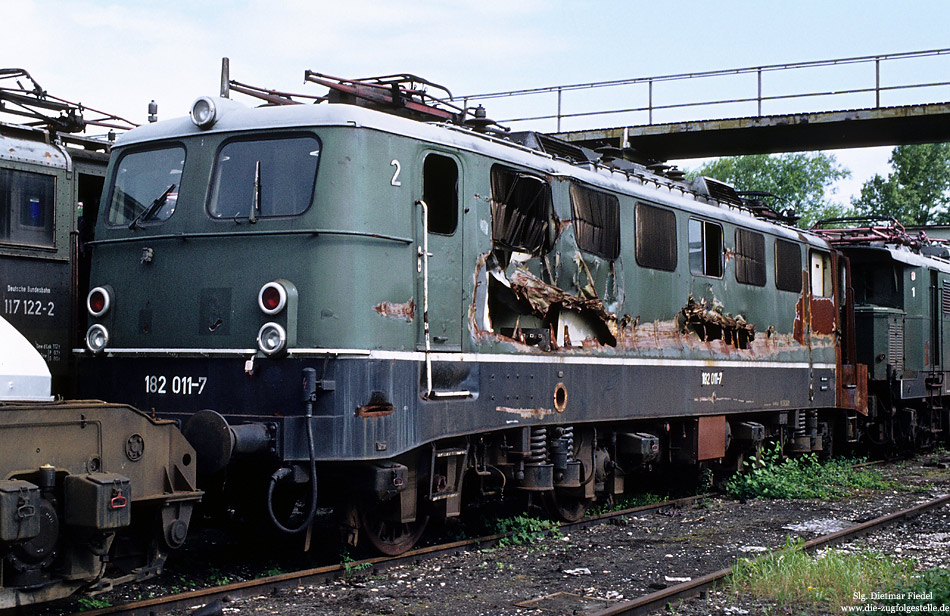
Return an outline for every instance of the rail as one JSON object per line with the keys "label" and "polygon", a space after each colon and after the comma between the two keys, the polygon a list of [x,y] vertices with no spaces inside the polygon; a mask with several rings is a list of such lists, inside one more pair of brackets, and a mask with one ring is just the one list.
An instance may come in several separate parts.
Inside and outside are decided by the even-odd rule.
{"label": "rail", "polygon": [[[950,49],[930,50],[855,57],[697,72],[564,85],[459,96],[450,100],[463,100],[463,107],[493,99],[505,99],[541,95],[552,95],[556,97],[556,113],[502,119],[497,121],[507,124],[519,122],[556,120],[556,132],[561,132],[563,120],[635,113],[647,113],[647,125],[654,125],[654,111],[755,103],[756,116],[763,116],[764,104],[820,97],[873,94],[873,108],[882,108],[882,94],[900,91],[950,86],[950,81],[942,80],[913,83],[882,83],[882,65],[904,61],[918,61],[923,64],[924,59],[950,55]],[[805,71],[835,66],[874,65],[873,85],[839,89],[811,90],[774,94],[766,94],[765,75],[792,71]],[[754,95],[747,94],[697,101],[674,101],[664,102],[655,100],[654,86],[659,83],[692,80],[705,80],[738,76],[756,75],[756,89]],[[601,109],[565,112],[564,93],[575,91],[619,88],[625,86],[644,86],[646,90],[646,103],[617,109]],[[698,91],[707,89],[704,84]]]}

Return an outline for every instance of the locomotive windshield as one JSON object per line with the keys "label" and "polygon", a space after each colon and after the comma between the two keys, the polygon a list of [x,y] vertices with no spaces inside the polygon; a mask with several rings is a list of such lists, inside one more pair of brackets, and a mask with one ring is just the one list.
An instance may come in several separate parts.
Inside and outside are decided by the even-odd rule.
{"label": "locomotive windshield", "polygon": [[115,185],[108,210],[108,221],[110,225],[127,225],[133,228],[138,224],[148,221],[165,221],[175,212],[185,158],[185,148],[179,145],[169,147],[125,153],[117,162],[115,174]]}
{"label": "locomotive windshield", "polygon": [[258,217],[298,215],[306,211],[312,201],[320,149],[320,141],[312,136],[295,136],[251,140],[245,139],[227,142],[220,150],[216,159],[212,194],[208,212],[215,218],[233,218],[244,217],[253,220]]}

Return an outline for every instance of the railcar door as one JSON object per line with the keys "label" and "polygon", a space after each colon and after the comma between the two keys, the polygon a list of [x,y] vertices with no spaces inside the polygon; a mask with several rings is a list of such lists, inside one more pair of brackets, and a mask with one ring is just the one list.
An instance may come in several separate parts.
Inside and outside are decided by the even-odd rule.
{"label": "railcar door", "polygon": [[827,376],[821,377],[818,383],[814,382],[815,374],[814,363],[831,364],[836,363],[837,346],[838,342],[836,336],[838,317],[833,290],[835,270],[832,266],[831,255],[823,251],[811,250],[810,255],[810,289],[805,334],[808,339],[809,362],[812,367],[812,391],[816,397],[822,393],[831,391]]}
{"label": "railcar door", "polygon": [[[444,153],[427,152],[422,161],[421,194],[420,199],[425,205],[426,217],[418,227],[419,257],[417,267],[420,281],[419,306],[418,314],[423,314],[427,294],[429,346],[433,352],[461,351],[462,319],[462,271],[463,229],[460,213],[461,166],[455,157]],[[420,318],[419,345],[425,346],[425,323]],[[417,212],[418,219],[422,220],[422,212]],[[427,260],[422,252],[427,248]]]}

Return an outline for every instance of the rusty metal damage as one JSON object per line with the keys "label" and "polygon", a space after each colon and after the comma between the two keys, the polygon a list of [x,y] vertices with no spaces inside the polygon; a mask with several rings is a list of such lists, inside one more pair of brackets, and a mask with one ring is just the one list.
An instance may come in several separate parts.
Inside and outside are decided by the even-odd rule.
{"label": "rusty metal damage", "polygon": [[376,312],[382,316],[395,319],[401,319],[411,323],[413,321],[415,308],[414,298],[410,298],[407,302],[399,303],[384,301],[373,307]]}
{"label": "rusty metal damage", "polygon": [[382,417],[394,413],[395,409],[392,403],[389,401],[384,393],[379,391],[373,391],[369,401],[356,409],[356,416],[365,418],[370,417]]}
{"label": "rusty metal damage", "polygon": [[[474,275],[474,296],[469,311],[469,326],[476,342],[492,340],[516,345],[523,351],[588,352],[592,350],[619,352],[655,353],[695,351],[715,357],[724,356],[773,357],[801,350],[803,345],[798,317],[795,321],[796,333],[780,333],[770,324],[763,335],[757,335],[757,327],[742,317],[722,312],[722,307],[689,299],[682,309],[667,320],[644,321],[626,314],[621,317],[607,309],[601,300],[573,295],[543,281],[521,264],[514,265],[510,275],[500,268],[490,252],[479,257]],[[833,344],[832,336],[815,336],[810,339],[815,349]]]}
{"label": "rusty metal damage", "polygon": [[755,325],[747,323],[742,315],[732,316],[728,314],[723,314],[720,306],[708,306],[704,299],[697,303],[691,295],[680,313],[685,320],[683,328],[683,333],[690,331],[698,335],[702,341],[721,340],[739,349],[747,349],[755,338]]}

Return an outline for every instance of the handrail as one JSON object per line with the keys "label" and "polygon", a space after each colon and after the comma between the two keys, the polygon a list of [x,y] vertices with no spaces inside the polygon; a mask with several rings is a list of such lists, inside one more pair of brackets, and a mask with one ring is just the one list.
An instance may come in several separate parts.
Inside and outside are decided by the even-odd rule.
{"label": "handrail", "polygon": [[[476,101],[544,94],[557,94],[557,113],[503,119],[498,122],[509,123],[556,119],[558,133],[562,128],[562,120],[566,119],[645,111],[648,115],[648,126],[653,124],[653,112],[670,109],[756,102],[756,116],[763,116],[763,103],[823,96],[836,96],[874,93],[874,108],[881,108],[881,93],[919,88],[949,86],[950,82],[944,81],[895,85],[881,85],[880,63],[950,55],[950,48],[802,62],[685,73],[584,83],[580,83],[459,96],[451,100],[464,100],[464,108]],[[768,73],[854,64],[871,64],[875,66],[873,86],[831,91],[799,92],[789,94],[763,95],[763,74]],[[742,96],[693,102],[672,102],[660,104],[654,102],[653,84],[662,82],[734,76],[744,74],[757,74],[756,95]],[[563,112],[563,93],[571,91],[618,87],[631,85],[647,85],[647,104],[619,109],[592,110],[569,113]]]}

